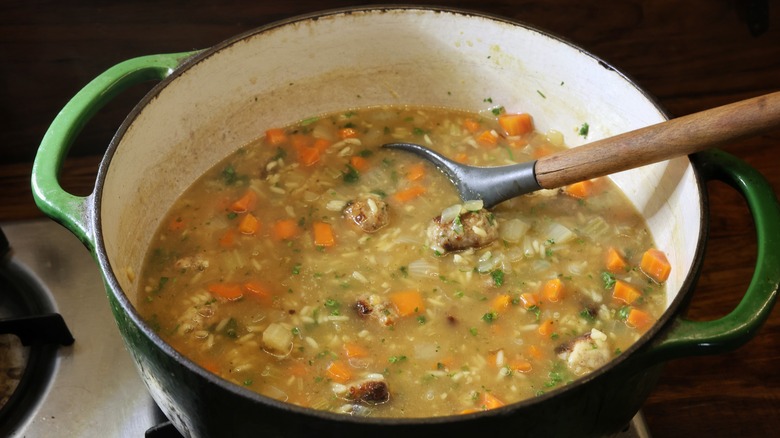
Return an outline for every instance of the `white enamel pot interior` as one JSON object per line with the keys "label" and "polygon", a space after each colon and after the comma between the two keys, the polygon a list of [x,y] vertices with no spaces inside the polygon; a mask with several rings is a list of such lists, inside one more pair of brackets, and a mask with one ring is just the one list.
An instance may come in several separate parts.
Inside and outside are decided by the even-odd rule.
{"label": "white enamel pot interior", "polygon": [[[461,12],[418,8],[390,8],[330,12],[271,25],[199,53],[161,84],[131,114],[109,150],[98,183],[98,244],[99,260],[123,309],[136,326],[130,330],[149,330],[132,308],[138,274],[154,230],[177,197],[218,160],[263,134],[266,129],[283,126],[313,115],[377,105],[413,105],[483,110],[492,105],[532,114],[538,131],[559,130],[569,146],[576,147],[586,140],[576,132],[583,123],[589,123],[588,142],[665,120],[663,112],[641,89],[607,64],[558,38],[503,19]],[[611,176],[646,219],[658,246],[665,251],[673,267],[667,285],[670,305],[690,279],[702,236],[702,194],[693,167],[686,157]],[[165,410],[172,394],[137,360],[154,396]],[[181,431],[196,428],[173,412],[166,412]],[[191,362],[167,350],[193,372],[206,373]],[[653,329],[639,341],[638,349],[660,331]],[[164,343],[150,331],[153,342]]]}

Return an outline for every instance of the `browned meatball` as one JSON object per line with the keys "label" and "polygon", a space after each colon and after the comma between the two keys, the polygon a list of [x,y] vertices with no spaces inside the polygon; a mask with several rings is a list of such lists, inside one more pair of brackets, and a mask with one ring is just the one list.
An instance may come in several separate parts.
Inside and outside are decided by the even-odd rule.
{"label": "browned meatball", "polygon": [[348,218],[366,233],[373,233],[386,225],[389,220],[387,203],[381,200],[378,196],[368,195],[362,195],[356,199],[348,202],[343,209],[343,214]]}
{"label": "browned meatball", "polygon": [[471,248],[479,248],[489,244],[497,239],[499,235],[498,223],[492,213],[484,209],[474,211],[468,211],[459,215],[452,221],[442,223],[441,215],[433,219],[427,230],[428,243],[431,247],[445,252],[465,250]]}
{"label": "browned meatball", "polygon": [[348,394],[347,396],[350,400],[361,401],[368,404],[381,404],[387,402],[391,396],[386,382],[382,380],[369,380],[350,386],[348,389]]}

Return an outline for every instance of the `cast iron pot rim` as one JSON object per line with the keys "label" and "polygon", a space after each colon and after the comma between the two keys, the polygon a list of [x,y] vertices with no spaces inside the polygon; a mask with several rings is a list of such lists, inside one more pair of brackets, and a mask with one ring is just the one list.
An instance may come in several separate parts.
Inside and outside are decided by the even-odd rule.
{"label": "cast iron pot rim", "polygon": [[[99,166],[96,180],[91,219],[96,241],[95,249],[96,257],[110,291],[117,300],[121,308],[138,328],[147,337],[169,357],[209,382],[235,395],[263,405],[325,420],[371,425],[404,425],[450,423],[465,421],[478,417],[505,416],[529,406],[545,403],[560,394],[588,384],[630,361],[639,350],[650,346],[653,340],[668,329],[694,287],[702,264],[707,235],[707,212],[708,200],[698,168],[691,162],[695,181],[700,198],[700,228],[692,263],[678,293],[656,323],[624,352],[604,366],[572,382],[540,395],[495,409],[459,415],[413,418],[394,417],[390,418],[359,417],[302,407],[265,396],[230,382],[204,369],[174,349],[147,325],[121,287],[111,267],[104,244],[100,211],[104,184],[113,156],[126,132],[146,105],[155,99],[165,87],[198,63],[247,38],[292,24],[326,17],[359,13],[389,12],[401,10],[445,13],[492,20],[500,23],[523,28],[564,44],[595,60],[604,68],[614,72],[635,88],[668,120],[668,115],[653,97],[637,85],[635,81],[603,60],[564,38],[521,21],[478,11],[438,6],[388,4],[331,9],[299,15],[267,24],[227,39],[188,58],[167,77],[159,83],[136,104],[114,135]],[[645,364],[649,367],[655,364]]]}

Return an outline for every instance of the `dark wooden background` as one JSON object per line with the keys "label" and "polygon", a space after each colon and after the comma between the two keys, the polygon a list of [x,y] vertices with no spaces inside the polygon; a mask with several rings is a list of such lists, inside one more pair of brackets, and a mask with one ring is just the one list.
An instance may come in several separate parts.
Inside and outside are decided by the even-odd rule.
{"label": "dark wooden background", "polygon": [[[278,19],[329,8],[378,3],[371,1],[234,1],[3,1],[0,5],[0,221],[23,220],[42,217],[32,202],[29,184],[30,166],[40,139],[60,108],[89,80],[116,63],[134,56],[206,48],[234,35]],[[780,3],[767,0],[617,1],[533,0],[448,2],[453,6],[496,14],[526,22],[559,35],[579,45],[629,75],[661,103],[674,117],[780,89]],[[643,409],[653,437],[777,436],[780,424],[780,311],[776,310],[753,341],[729,354],[682,359],[668,364],[660,383]],[[691,319],[711,319],[725,314],[736,305],[750,278],[756,259],[756,242],[751,218],[741,197],[721,183],[710,183],[711,207],[711,232],[703,273],[690,310]],[[122,119],[152,84],[133,87],[102,110],[84,130],[67,158],[61,177],[64,187],[79,196],[90,193],[100,157]],[[761,171],[780,194],[780,131],[724,147]]]}

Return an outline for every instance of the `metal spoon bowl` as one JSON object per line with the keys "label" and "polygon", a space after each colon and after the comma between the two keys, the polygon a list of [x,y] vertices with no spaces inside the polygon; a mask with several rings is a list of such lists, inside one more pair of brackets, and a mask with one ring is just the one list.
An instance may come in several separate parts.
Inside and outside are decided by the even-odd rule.
{"label": "metal spoon bowl", "polygon": [[507,166],[487,167],[468,166],[454,161],[422,145],[411,143],[389,143],[381,147],[411,152],[430,162],[447,176],[456,187],[463,201],[481,199],[485,208],[490,208],[506,200],[541,189],[552,189],[586,180],[716,147],[780,127],[780,91],[681,117],[563,151],[537,160]]}

